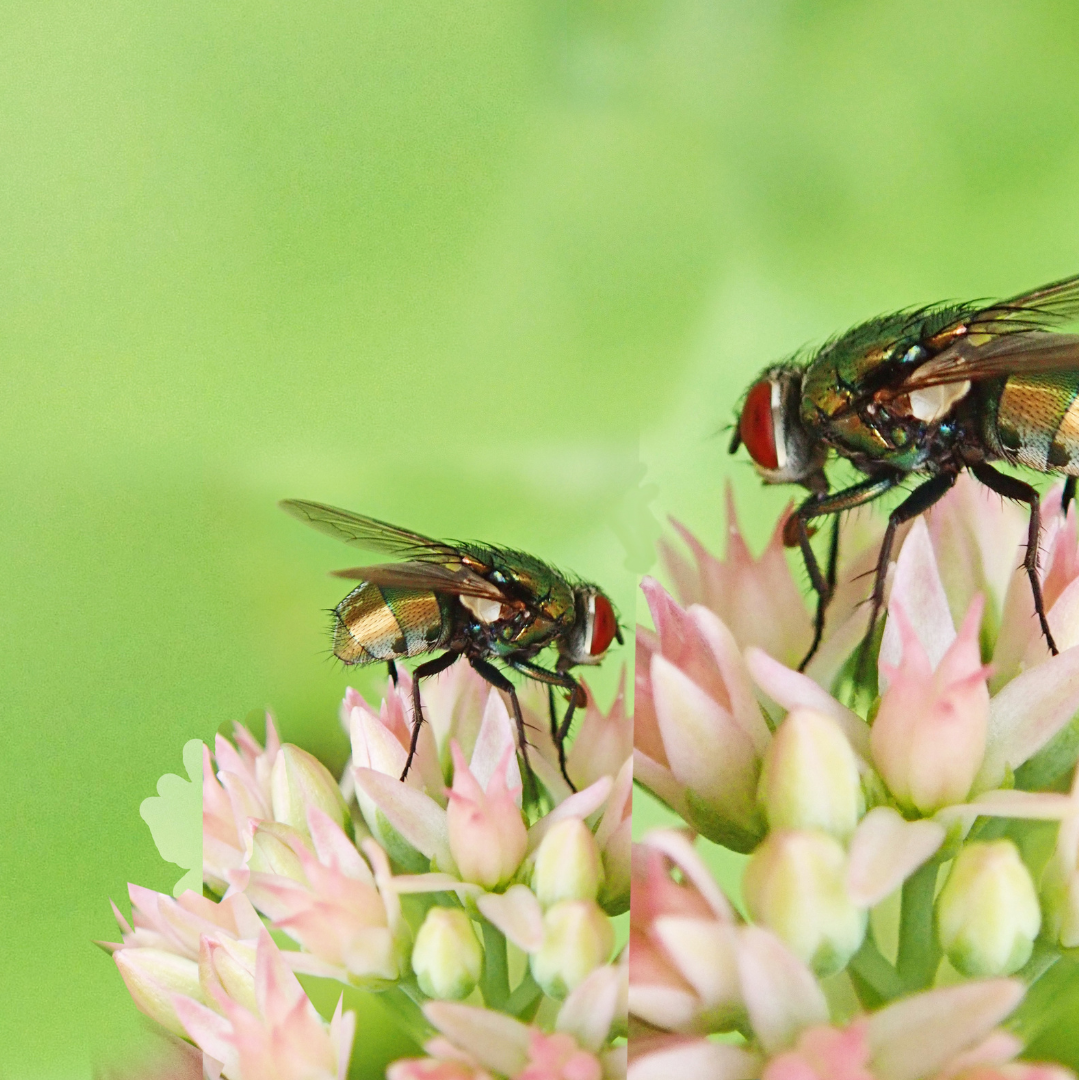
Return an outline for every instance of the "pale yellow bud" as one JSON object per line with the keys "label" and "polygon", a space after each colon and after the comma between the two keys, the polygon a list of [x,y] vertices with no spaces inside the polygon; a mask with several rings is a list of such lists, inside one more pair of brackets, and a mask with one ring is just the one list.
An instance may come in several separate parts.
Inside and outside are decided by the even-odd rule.
{"label": "pale yellow bud", "polygon": [[999,976],[1013,974],[1027,962],[1040,927],[1041,917],[1034,883],[1011,840],[1002,839],[991,842],[972,842],[962,848],[938,897],[936,909],[939,940],[952,965],[968,976]]}
{"label": "pale yellow bud", "polygon": [[308,836],[307,811],[309,805],[316,806],[340,826],[344,826],[347,811],[339,786],[325,766],[312,755],[291,744],[285,744],[278,752],[271,773],[272,808],[275,820],[289,825]]}
{"label": "pale yellow bud", "polygon": [[533,890],[542,906],[546,908],[562,900],[581,899],[595,900],[604,876],[600,853],[593,834],[580,818],[569,818],[556,824],[546,833],[537,850],[532,879]]}
{"label": "pale yellow bud", "polygon": [[765,755],[757,795],[772,830],[818,829],[843,840],[850,837],[866,807],[855,754],[836,721],[810,709],[800,708],[791,712],[779,727]]}
{"label": "pale yellow bud", "polygon": [[754,921],[772,930],[822,978],[841,970],[862,943],[867,920],[867,913],[853,904],[846,891],[846,856],[843,848],[836,839],[826,833],[814,831],[790,831],[771,834],[752,855],[745,869],[743,889],[747,905]]}
{"label": "pale yellow bud", "polygon": [[543,942],[539,951],[530,958],[530,966],[535,979],[548,995],[561,1000],[600,965],[606,963],[614,946],[614,933],[610,920],[592,900],[565,900],[554,905],[545,912],[543,923]]}
{"label": "pale yellow bud", "polygon": [[434,907],[429,910],[417,935],[412,954],[412,965],[420,986],[424,993],[433,998],[455,1000],[467,997],[477,984],[481,973],[482,951],[469,918],[462,909]]}

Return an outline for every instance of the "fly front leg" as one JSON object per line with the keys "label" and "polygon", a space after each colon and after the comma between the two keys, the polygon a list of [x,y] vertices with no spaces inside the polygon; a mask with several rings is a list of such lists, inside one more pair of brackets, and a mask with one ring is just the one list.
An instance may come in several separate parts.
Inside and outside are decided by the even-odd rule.
{"label": "fly front leg", "polygon": [[[585,700],[584,690],[578,682],[567,673],[558,671],[552,672],[538,665],[525,660],[510,661],[514,669],[527,676],[548,685],[549,689],[549,707],[551,715],[552,739],[558,752],[561,773],[573,792],[578,790],[567,773],[565,743],[576,707],[584,706]],[[560,687],[569,690],[569,705],[561,724],[556,724],[554,701],[554,687]]]}
{"label": "fly front leg", "polygon": [[[896,532],[901,525],[925,512],[944,496],[956,482],[957,473],[941,473],[929,479],[913,491],[891,512],[879,552],[871,598],[871,613],[863,649],[864,655],[869,646],[884,600],[885,583]],[[860,674],[863,667],[862,656],[858,666]]]}
{"label": "fly front leg", "polygon": [[[817,651],[822,638],[827,608],[835,589],[839,542],[839,514],[871,501],[895,487],[900,478],[895,473],[879,477],[873,477],[834,494],[810,496],[797,510],[792,518],[796,537],[812,587],[817,595],[817,605],[814,622],[814,634],[811,646],[799,665],[798,671],[803,671]],[[834,514],[827,573],[823,576],[810,542],[809,522],[815,518]]]}
{"label": "fly front leg", "polygon": [[1058,653],[1046,615],[1038,569],[1040,526],[1039,496],[1037,491],[1026,482],[999,472],[986,463],[972,466],[972,471],[979,481],[1003,497],[1028,504],[1030,509],[1028,536],[1023,565],[1026,571],[1032,591],[1035,609],[1043,635],[1052,654]]}
{"label": "fly front leg", "polygon": [[525,782],[528,786],[530,799],[535,802],[538,797],[535,778],[528,757],[527,744],[524,721],[515,687],[505,675],[490,663],[482,659],[470,657],[468,662],[482,678],[497,689],[507,694],[510,698],[512,711],[517,731],[519,746],[524,766]]}
{"label": "fly front leg", "polygon": [[[420,728],[424,721],[420,695],[420,683],[422,679],[435,675],[450,667],[462,653],[451,651],[418,666],[413,673],[412,692],[413,718],[409,749],[406,762],[400,777],[401,782],[406,779],[416,751]],[[396,668],[391,660],[391,668],[396,686]]]}

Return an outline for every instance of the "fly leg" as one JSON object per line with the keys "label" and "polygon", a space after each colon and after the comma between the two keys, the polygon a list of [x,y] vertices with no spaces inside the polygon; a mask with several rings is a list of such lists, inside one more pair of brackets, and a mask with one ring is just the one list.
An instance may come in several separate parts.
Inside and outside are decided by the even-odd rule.
{"label": "fly leg", "polygon": [[914,490],[891,512],[879,552],[875,571],[873,591],[870,600],[871,610],[866,637],[861,648],[856,670],[857,678],[861,677],[879,615],[883,605],[886,576],[897,530],[901,525],[925,512],[944,496],[956,482],[957,473],[941,473],[929,479]]}
{"label": "fly leg", "polygon": [[[399,779],[403,782],[407,776],[416,751],[420,728],[424,721],[420,695],[420,683],[422,679],[439,673],[452,665],[461,654],[458,652],[450,651],[418,666],[413,673],[412,691],[413,719],[409,749],[405,765]],[[392,667],[395,675],[397,667]]]}
{"label": "fly leg", "polygon": [[1077,494],[1077,477],[1073,476],[1067,476],[1065,482],[1062,495],[1062,511],[1063,515],[1067,515],[1070,501],[1076,500]]}
{"label": "fly leg", "polygon": [[394,686],[397,687],[398,683],[398,673],[397,666],[394,660],[389,660],[387,663],[388,674]]}
{"label": "fly leg", "polygon": [[1030,582],[1035,608],[1043,635],[1052,654],[1057,656],[1058,652],[1047,620],[1041,586],[1037,570],[1040,533],[1039,495],[1035,489],[1022,480],[1003,474],[986,464],[972,465],[972,471],[979,481],[1003,497],[1020,502],[1026,502],[1030,509],[1028,536],[1023,564]]}
{"label": "fly leg", "polygon": [[509,696],[518,736],[519,745],[523,761],[525,774],[531,800],[536,801],[538,797],[535,778],[528,759],[527,744],[524,722],[515,687],[507,677],[490,663],[482,659],[470,657],[468,662],[482,678],[497,689],[505,693]]}
{"label": "fly leg", "polygon": [[[878,477],[873,477],[834,494],[824,495],[813,495],[801,505],[789,521],[795,531],[796,537],[812,587],[817,595],[817,606],[814,624],[814,636],[810,647],[797,669],[803,671],[818,649],[823,634],[826,610],[834,592],[839,541],[839,514],[873,500],[886,493],[899,482],[899,477],[891,473]],[[826,576],[823,576],[811,545],[808,524],[813,518],[836,514],[834,523]]]}
{"label": "fly leg", "polygon": [[[585,706],[585,691],[574,678],[565,672],[553,672],[525,660],[511,661],[512,666],[522,674],[547,684],[549,688],[549,705],[551,710],[552,738],[558,752],[561,773],[573,792],[578,790],[568,775],[566,765],[565,742],[576,708]],[[554,710],[554,687],[561,687],[570,691],[568,708],[561,724],[556,724]]]}

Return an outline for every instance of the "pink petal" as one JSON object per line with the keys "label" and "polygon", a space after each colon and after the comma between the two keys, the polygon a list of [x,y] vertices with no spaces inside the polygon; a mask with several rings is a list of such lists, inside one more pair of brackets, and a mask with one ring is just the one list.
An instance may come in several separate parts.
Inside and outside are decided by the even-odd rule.
{"label": "pink petal", "polygon": [[1014,769],[1033,756],[1069,721],[1076,710],[1078,687],[1080,649],[1073,647],[1012,679],[991,699],[990,707],[986,755],[976,783],[977,787],[996,786],[1004,778],[1006,767]]}
{"label": "pink petal", "polygon": [[651,673],[655,705],[667,759],[677,780],[690,789],[713,811],[742,829],[754,829],[756,817],[756,792],[758,757],[751,739],[728,711],[677,667],[661,656],[653,656]]}
{"label": "pink petal", "polygon": [[608,964],[598,968],[573,990],[564,1002],[556,1018],[555,1029],[572,1035],[578,1044],[594,1053],[599,1052],[617,1018],[620,1001],[625,1012],[626,970],[625,966]]}
{"label": "pink petal", "polygon": [[543,914],[538,900],[527,886],[519,884],[511,887],[503,894],[485,893],[476,900],[477,909],[514,944],[527,953],[537,952],[543,941]]}
{"label": "pink petal", "polygon": [[561,821],[574,817],[584,820],[597,811],[609,797],[613,787],[613,777],[603,776],[583,791],[576,792],[538,821],[529,830],[529,852],[535,849],[551,827]]}
{"label": "pink petal", "polygon": [[668,829],[656,829],[647,834],[642,843],[643,847],[661,853],[677,866],[686,882],[694,888],[718,920],[727,923],[734,923],[735,919],[731,904],[720,888],[712,874],[694,848],[693,844],[685,832]]}
{"label": "pink petal", "polygon": [[488,790],[489,782],[499,763],[503,763],[505,784],[511,788],[521,788],[521,776],[515,754],[516,738],[508,711],[500,693],[493,688],[485,706],[481,724],[468,768],[482,789]]}
{"label": "pink petal", "polygon": [[627,1080],[671,1080],[676,1077],[692,1080],[751,1080],[760,1075],[761,1062],[757,1055],[737,1047],[695,1038],[670,1044],[659,1049],[635,1058],[628,1065]]}
{"label": "pink petal", "polygon": [[1012,1011],[1023,997],[1024,987],[1018,980],[992,979],[970,982],[917,994],[897,1001],[869,1016],[868,1029],[874,1073],[882,1080],[915,1080],[932,1074],[956,1055],[983,1040],[993,1027]]}
{"label": "pink petal", "polygon": [[774,934],[755,926],[746,926],[740,931],[738,953],[738,966],[743,998],[755,1033],[767,1052],[775,1053],[791,1047],[802,1028],[828,1023],[829,1013],[825,998],[814,976]]}
{"label": "pink petal", "polygon": [[445,811],[429,796],[389,776],[371,769],[357,767],[354,771],[358,788],[371,798],[397,831],[428,859],[435,858],[440,866],[453,866],[450,854]]}
{"label": "pink petal", "polygon": [[803,706],[833,718],[839,723],[853,749],[867,762],[870,757],[870,729],[859,716],[841,704],[811,678],[787,667],[760,649],[752,646],[745,651],[745,661],[752,678],[765,694],[789,712]]}
{"label": "pink petal", "polygon": [[489,1010],[446,1001],[430,1001],[424,1007],[424,1012],[429,1020],[440,1032],[486,1067],[508,1076],[517,1075],[528,1062],[531,1029],[510,1016]]}
{"label": "pink petal", "polygon": [[883,900],[942,845],[946,834],[945,828],[937,822],[926,820],[907,822],[892,808],[880,806],[871,810],[860,823],[851,841],[848,859],[847,891],[852,902],[861,907],[869,908]]}
{"label": "pink petal", "polygon": [[886,623],[879,656],[879,665],[898,666],[901,654],[901,641],[893,614],[894,604],[899,602],[911,620],[914,632],[926,652],[932,668],[936,668],[956,636],[944,588],[941,582],[933,549],[924,518],[919,518],[909,532],[899,554],[889,602],[889,616]]}

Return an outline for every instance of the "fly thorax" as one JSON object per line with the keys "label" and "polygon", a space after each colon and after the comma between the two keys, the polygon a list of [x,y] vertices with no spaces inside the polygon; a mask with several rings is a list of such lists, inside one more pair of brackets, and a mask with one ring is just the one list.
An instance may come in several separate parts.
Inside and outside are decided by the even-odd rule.
{"label": "fly thorax", "polygon": [[825,448],[816,441],[801,422],[802,373],[798,368],[781,366],[768,369],[760,380],[753,385],[744,400],[739,419],[738,439],[745,445],[761,476],[768,483],[800,482],[820,470],[825,458]]}

